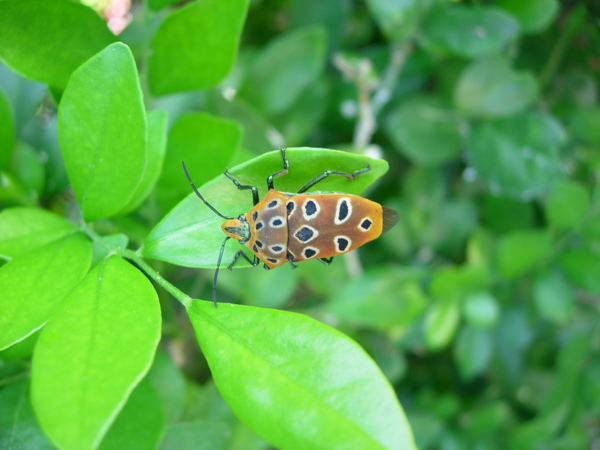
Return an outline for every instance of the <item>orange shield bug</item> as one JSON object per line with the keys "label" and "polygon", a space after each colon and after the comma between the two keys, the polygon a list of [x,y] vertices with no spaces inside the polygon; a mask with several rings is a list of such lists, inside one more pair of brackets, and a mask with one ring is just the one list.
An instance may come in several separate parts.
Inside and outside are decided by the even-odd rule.
{"label": "orange shield bug", "polygon": [[238,189],[251,191],[254,205],[247,213],[234,217],[225,216],[205,200],[192,181],[183,162],[183,171],[193,190],[206,206],[225,220],[221,227],[226,236],[221,246],[214,277],[212,297],[216,308],[216,286],[218,273],[226,243],[231,238],[246,246],[253,254],[252,259],[240,248],[227,268],[231,268],[241,256],[254,266],[262,262],[265,269],[271,269],[289,262],[294,268],[296,262],[312,259],[317,259],[328,266],[334,257],[349,252],[378,237],[397,223],[400,218],[395,211],[359,196],[337,192],[308,190],[329,176],[341,176],[351,180],[370,170],[369,166],[351,173],[329,170],[324,171],[310,180],[295,193],[281,192],[274,189],[274,179],[288,173],[289,165],[285,155],[285,149],[280,149],[284,168],[267,177],[268,192],[261,201],[256,186],[242,184],[225,169],[224,175],[231,180]]}

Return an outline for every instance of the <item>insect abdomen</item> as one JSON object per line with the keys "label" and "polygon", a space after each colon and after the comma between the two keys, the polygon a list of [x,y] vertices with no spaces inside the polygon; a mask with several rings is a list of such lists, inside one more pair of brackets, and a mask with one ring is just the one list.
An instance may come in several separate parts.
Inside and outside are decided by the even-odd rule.
{"label": "insect abdomen", "polygon": [[299,261],[316,258],[326,258],[343,254],[355,249],[376,238],[382,233],[383,216],[382,207],[378,204],[364,198],[348,194],[330,193],[312,193],[303,195],[285,194],[290,196],[287,203],[288,217],[288,237],[287,246],[295,261]]}

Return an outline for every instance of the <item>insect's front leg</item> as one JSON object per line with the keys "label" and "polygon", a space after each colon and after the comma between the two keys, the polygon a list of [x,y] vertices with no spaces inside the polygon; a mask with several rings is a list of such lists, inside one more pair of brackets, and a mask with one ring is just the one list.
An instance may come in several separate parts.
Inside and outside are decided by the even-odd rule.
{"label": "insect's front leg", "polygon": [[253,203],[255,206],[259,201],[259,195],[258,190],[255,186],[251,185],[243,185],[226,170],[225,169],[224,175],[231,180],[238,189],[243,190],[248,190],[248,189],[252,191]]}
{"label": "insect's front leg", "polygon": [[267,185],[269,190],[274,189],[273,180],[275,178],[280,176],[285,175],[288,173],[288,168],[289,166],[288,161],[285,155],[285,150],[286,149],[282,148],[280,150],[283,162],[283,169],[270,175],[267,179]]}
{"label": "insect's front leg", "polygon": [[368,164],[365,168],[349,173],[339,171],[331,170],[327,170],[318,175],[312,179],[299,189],[297,193],[302,193],[308,191],[312,187],[318,183],[331,175],[340,176],[347,178],[351,180],[364,173],[370,170],[370,166]]}

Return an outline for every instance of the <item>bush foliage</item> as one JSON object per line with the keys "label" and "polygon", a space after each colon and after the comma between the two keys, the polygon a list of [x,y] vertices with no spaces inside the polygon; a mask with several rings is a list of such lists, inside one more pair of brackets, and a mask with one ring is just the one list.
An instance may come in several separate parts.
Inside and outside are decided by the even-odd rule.
{"label": "bush foliage", "polygon": [[[143,0],[120,12],[103,1],[0,0],[0,435],[1,448],[158,448],[263,449],[270,448],[575,449],[597,446],[600,439],[600,332],[600,205],[596,191],[600,146],[598,5],[593,2],[526,1],[358,0]],[[259,268],[219,272],[218,309],[211,302],[213,276],[223,239],[220,219],[194,195],[181,169],[182,159],[203,196],[222,214],[235,217],[252,207],[250,191],[237,189],[222,173],[227,166],[234,176],[266,193],[266,177],[282,168],[278,147],[287,147],[289,174],[275,179],[275,188],[291,193],[325,169],[352,172],[370,165],[371,170],[355,179],[328,177],[317,188],[363,195],[400,212],[401,222],[377,240],[325,267],[314,260],[265,272]],[[241,247],[230,240],[223,250],[223,270]],[[241,258],[235,268],[251,265]]]}

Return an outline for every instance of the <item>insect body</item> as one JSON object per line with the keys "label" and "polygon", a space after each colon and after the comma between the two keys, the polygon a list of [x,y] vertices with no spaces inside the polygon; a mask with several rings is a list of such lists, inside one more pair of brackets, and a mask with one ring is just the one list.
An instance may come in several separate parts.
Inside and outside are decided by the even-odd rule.
{"label": "insect body", "polygon": [[256,187],[249,185],[243,185],[225,170],[225,175],[241,190],[252,190],[254,207],[235,218],[224,216],[204,199],[191,180],[183,163],[184,173],[197,196],[215,213],[227,220],[221,225],[226,237],[221,247],[213,284],[213,300],[216,307],[216,282],[225,244],[231,238],[246,246],[253,254],[252,260],[243,250],[238,250],[228,268],[232,268],[238,258],[242,257],[256,267],[261,260],[267,270],[289,262],[294,267],[296,262],[312,259],[317,259],[328,265],[334,257],[348,252],[374,239],[397,223],[399,218],[395,211],[358,196],[343,193],[323,191],[307,192],[311,187],[331,175],[340,176],[352,179],[368,171],[369,167],[350,173],[329,170],[323,172],[301,187],[297,193],[280,192],[274,189],[273,179],[288,173],[288,161],[282,148],[283,169],[267,177],[268,193],[260,201]]}

